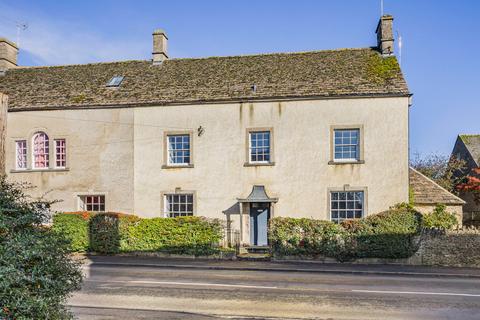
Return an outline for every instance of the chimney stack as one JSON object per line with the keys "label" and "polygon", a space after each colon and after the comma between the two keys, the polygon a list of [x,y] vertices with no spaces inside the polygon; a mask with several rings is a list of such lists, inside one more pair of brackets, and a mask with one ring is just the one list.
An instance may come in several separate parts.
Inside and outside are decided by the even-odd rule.
{"label": "chimney stack", "polygon": [[159,64],[168,59],[167,51],[167,47],[168,39],[166,34],[164,30],[160,29],[158,29],[153,32],[153,53],[152,51],[153,64]]}
{"label": "chimney stack", "polygon": [[389,15],[383,15],[380,19],[376,29],[377,39],[377,47],[381,54],[385,56],[394,55],[394,49],[393,26],[393,16]]}
{"label": "chimney stack", "polygon": [[4,71],[11,68],[15,68],[17,66],[17,62],[18,48],[16,44],[12,42],[5,38],[0,38],[0,71]]}

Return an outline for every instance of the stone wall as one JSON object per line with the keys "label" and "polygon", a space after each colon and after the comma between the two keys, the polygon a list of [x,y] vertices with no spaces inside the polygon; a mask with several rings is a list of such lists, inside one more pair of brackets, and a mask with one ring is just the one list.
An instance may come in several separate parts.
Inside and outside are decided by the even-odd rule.
{"label": "stone wall", "polygon": [[445,233],[432,233],[422,235],[422,239],[420,247],[416,254],[410,258],[415,264],[468,267],[480,267],[480,229],[461,229],[459,230],[449,231]]}
{"label": "stone wall", "polygon": [[5,150],[6,136],[7,114],[7,96],[1,93],[0,94],[0,175],[3,175],[5,172]]}

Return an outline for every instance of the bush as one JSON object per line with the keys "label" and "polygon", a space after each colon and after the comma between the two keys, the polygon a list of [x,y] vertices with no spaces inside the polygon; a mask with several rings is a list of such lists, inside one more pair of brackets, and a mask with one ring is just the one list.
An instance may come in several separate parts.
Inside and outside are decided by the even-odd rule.
{"label": "bush", "polygon": [[102,253],[110,253],[142,251],[197,255],[207,255],[220,252],[218,246],[222,238],[223,227],[220,220],[200,217],[157,218],[143,219],[130,215],[115,213],[105,213],[90,215],[81,213],[72,214],[57,214],[54,219],[54,229],[64,234],[72,241],[70,247],[74,251],[92,251]]}
{"label": "bush", "polygon": [[290,255],[296,255],[311,256],[316,255],[335,256],[340,252],[343,245],[344,235],[344,230],[338,225],[329,221],[316,220],[304,218],[303,219],[277,217],[270,220],[270,230],[269,234],[272,251],[276,254],[281,256]]}
{"label": "bush", "polygon": [[455,214],[447,212],[445,205],[438,205],[434,208],[433,212],[423,215],[423,227],[427,229],[431,229],[448,230],[452,229],[459,224],[455,215]]}
{"label": "bush", "polygon": [[312,219],[275,218],[270,221],[270,241],[273,253],[280,256],[290,255],[311,256],[321,255],[335,258],[342,261],[358,258],[374,257],[379,258],[405,258],[413,254],[417,249],[413,239],[421,231],[421,215],[407,204],[400,204],[382,213],[355,220],[345,220],[339,225],[332,222]]}
{"label": "bush", "polygon": [[350,253],[353,258],[405,258],[411,256],[418,248],[414,242],[414,238],[421,230],[421,214],[417,213],[409,204],[399,204],[382,213],[371,215],[353,222],[349,220],[342,222],[342,226],[347,230],[351,237],[350,246],[351,244]]}
{"label": "bush", "polygon": [[132,223],[125,226],[125,234],[122,238],[122,251],[159,251],[180,254],[207,255],[218,252],[218,245],[222,238],[222,226],[219,219],[211,220],[202,217],[194,216],[189,217],[140,219],[137,223]]}
{"label": "bush", "polygon": [[78,213],[66,214],[58,214],[54,215],[53,220],[53,225],[52,229],[58,233],[69,241],[69,250],[75,252],[84,252],[88,251],[89,247],[88,225],[88,221],[90,217],[89,213],[83,212]]}
{"label": "bush", "polygon": [[79,289],[82,277],[79,263],[74,262],[69,256],[69,247],[68,242],[61,234],[41,225],[47,221],[49,203],[35,201],[31,201],[24,195],[22,186],[6,182],[5,178],[0,177],[0,319],[67,319],[72,317],[65,306],[66,300],[72,291]]}

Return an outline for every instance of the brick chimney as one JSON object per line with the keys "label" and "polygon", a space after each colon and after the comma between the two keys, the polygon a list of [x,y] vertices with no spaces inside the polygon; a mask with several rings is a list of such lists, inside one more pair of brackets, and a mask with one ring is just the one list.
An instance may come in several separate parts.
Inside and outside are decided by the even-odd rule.
{"label": "brick chimney", "polygon": [[5,38],[0,38],[0,71],[4,71],[11,68],[15,68],[17,66],[17,62],[18,48],[16,44],[12,42]]}
{"label": "brick chimney", "polygon": [[167,47],[168,39],[166,34],[164,30],[160,29],[158,29],[153,32],[153,53],[152,51],[153,64],[159,64],[168,59],[167,51]]}
{"label": "brick chimney", "polygon": [[380,19],[376,29],[377,39],[377,47],[381,54],[386,56],[394,54],[394,48],[393,25],[393,16],[389,15],[383,15]]}

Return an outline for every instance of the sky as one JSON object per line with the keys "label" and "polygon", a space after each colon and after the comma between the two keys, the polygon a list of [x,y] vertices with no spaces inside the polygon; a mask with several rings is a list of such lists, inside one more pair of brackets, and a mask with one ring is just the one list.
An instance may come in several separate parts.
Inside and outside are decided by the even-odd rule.
{"label": "sky", "polygon": [[[381,0],[198,0],[153,1],[93,0],[48,1],[44,0],[0,0],[0,35],[20,44],[19,64],[28,66],[70,64],[151,58],[152,43],[151,34],[154,29],[161,28],[167,32],[169,40],[169,54],[170,58],[216,56],[279,52],[287,52],[376,46],[375,28],[381,13]],[[480,90],[480,0],[384,0],[384,13],[393,14],[396,41],[401,34],[402,41],[401,66],[413,97],[413,104],[410,111],[410,153],[428,154],[432,153],[449,155],[458,134],[480,133],[480,103],[478,97]],[[29,26],[24,30],[16,26],[25,23]]]}

